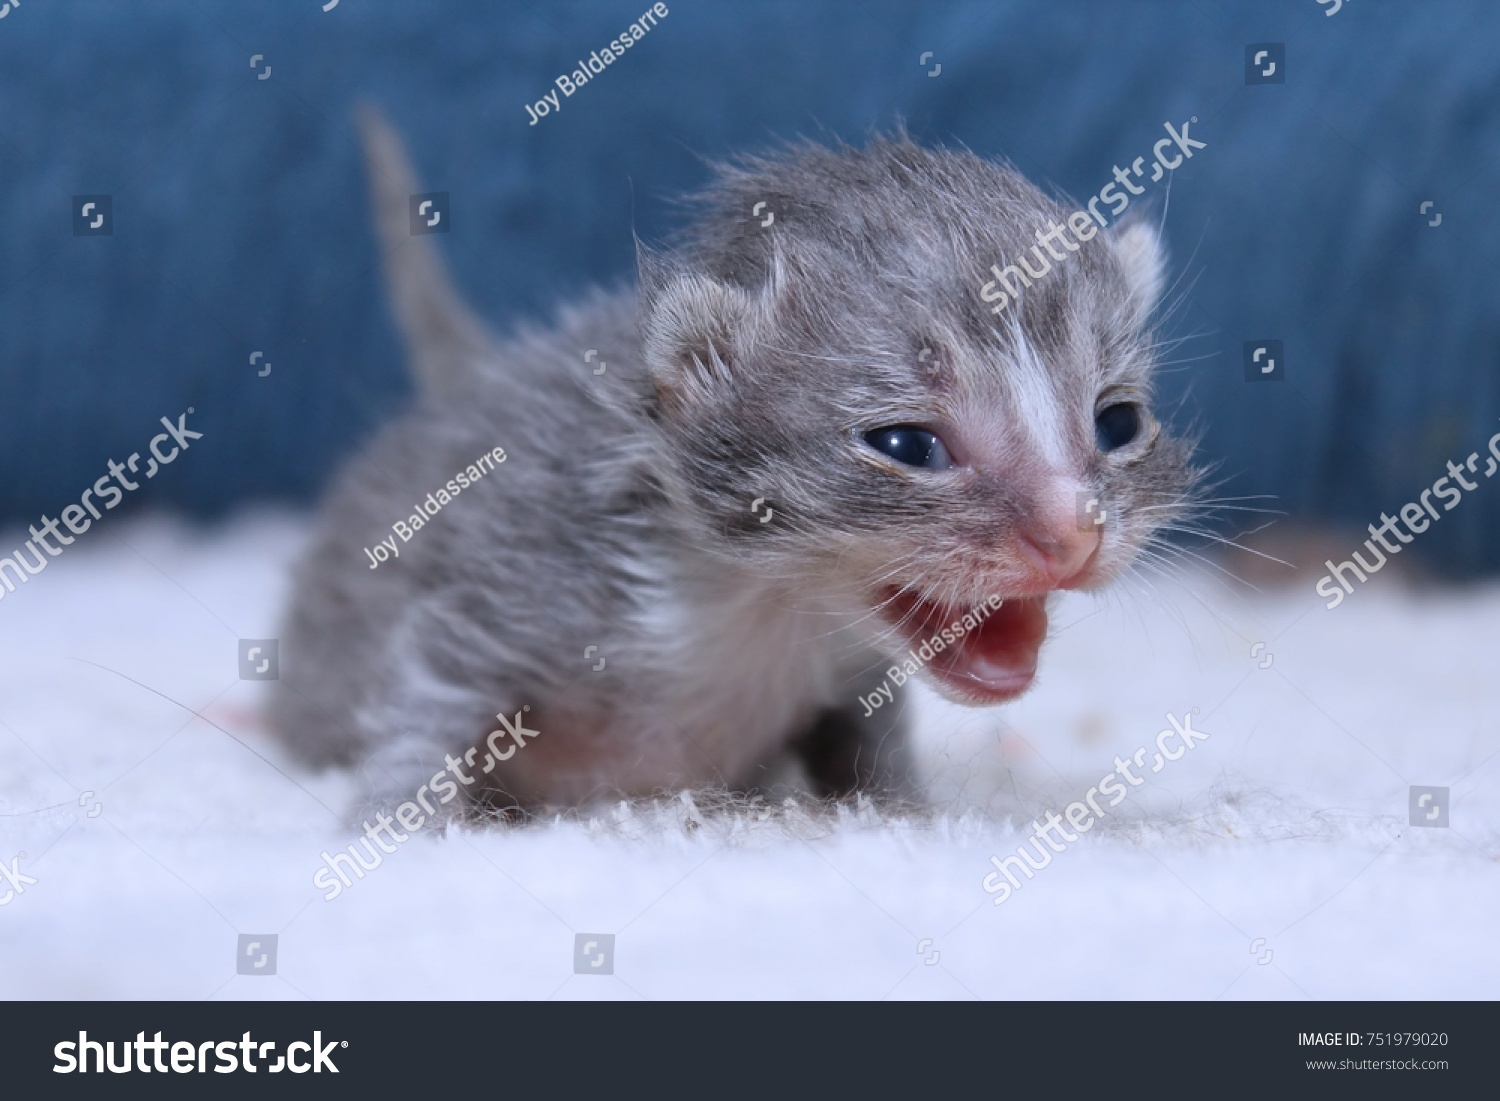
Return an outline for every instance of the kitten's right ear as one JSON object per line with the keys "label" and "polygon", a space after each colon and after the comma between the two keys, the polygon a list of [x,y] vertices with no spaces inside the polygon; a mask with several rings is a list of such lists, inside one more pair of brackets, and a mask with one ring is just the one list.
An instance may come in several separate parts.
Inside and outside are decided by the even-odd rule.
{"label": "kitten's right ear", "polygon": [[1115,252],[1124,272],[1130,296],[1131,319],[1136,328],[1143,326],[1158,303],[1164,286],[1166,264],[1165,249],[1156,228],[1142,217],[1132,217],[1112,232]]}
{"label": "kitten's right ear", "polygon": [[644,331],[644,351],[647,368],[658,401],[666,412],[678,412],[698,402],[708,400],[716,391],[732,383],[742,350],[753,345],[762,307],[755,296],[740,287],[697,272],[655,270],[648,273],[643,266],[641,292],[646,311]]}

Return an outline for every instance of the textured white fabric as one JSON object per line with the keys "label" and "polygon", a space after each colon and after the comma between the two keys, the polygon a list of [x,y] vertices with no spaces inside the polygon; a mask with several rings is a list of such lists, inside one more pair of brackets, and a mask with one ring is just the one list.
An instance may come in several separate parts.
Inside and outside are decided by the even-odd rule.
{"label": "textured white fabric", "polygon": [[[1500,955],[1491,947],[1500,900],[1499,590],[1407,591],[1372,581],[1331,612],[1306,583],[1265,597],[1200,576],[1062,601],[1033,694],[997,712],[964,711],[921,696],[920,759],[933,796],[931,810],[892,820],[867,807],[829,816],[801,804],[714,810],[702,795],[532,826],[415,835],[331,902],[311,883],[324,851],[345,850],[362,831],[348,823],[357,778],[299,773],[268,737],[258,713],[264,686],[239,679],[237,638],[274,638],[287,563],[304,538],[300,519],[260,514],[209,532],[160,519],[118,523],[91,533],[0,604],[0,863],[36,880],[0,907],[0,997],[335,998],[907,997],[1422,998],[1500,997]],[[982,882],[1049,809],[1061,809],[1191,708],[1208,739],[1150,776],[1118,808],[996,907]],[[1409,785],[1450,787],[1449,829],[1408,826]],[[277,934],[276,976],[236,976],[237,934]],[[615,935],[614,975],[574,974],[575,933]]]}

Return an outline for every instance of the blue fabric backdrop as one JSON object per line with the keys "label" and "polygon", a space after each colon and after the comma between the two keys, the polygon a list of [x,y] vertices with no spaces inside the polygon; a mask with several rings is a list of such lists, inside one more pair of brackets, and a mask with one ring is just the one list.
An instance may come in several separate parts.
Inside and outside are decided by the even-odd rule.
{"label": "blue fabric backdrop", "polygon": [[[1291,514],[1362,524],[1412,498],[1500,428],[1500,338],[1495,285],[1500,229],[1487,204],[1500,182],[1500,8],[1493,0],[1349,0],[1331,17],[1332,0],[985,0],[716,3],[668,0],[669,15],[625,56],[533,127],[524,108],[648,7],[642,0],[507,3],[251,2],[24,2],[0,22],[0,520],[33,520],[76,500],[113,459],[144,448],[159,418],[194,406],[203,441],[131,499],[214,515],[248,499],[311,499],[337,463],[407,396],[399,347],[382,296],[351,112],[360,99],[379,104],[408,138],[428,189],[451,193],[453,231],[441,241],[466,294],[497,327],[632,271],[632,233],[660,238],[679,217],[669,198],[703,181],[709,159],[797,134],[860,136],[903,116],[916,136],[1009,157],[1032,178],[1085,199],[1160,136],[1163,122],[1189,119],[1206,147],[1172,177],[1166,230],[1186,299],[1172,326],[1189,340],[1165,386],[1181,419],[1197,422],[1233,493],[1276,493]],[[1423,537],[1422,549],[1456,572],[1500,567],[1500,485],[1486,484]],[[1269,337],[1285,342],[1285,382],[1246,382],[1242,344]],[[73,236],[72,195],[111,195],[113,235]],[[1283,83],[1246,85],[1246,44],[1284,42]]]}

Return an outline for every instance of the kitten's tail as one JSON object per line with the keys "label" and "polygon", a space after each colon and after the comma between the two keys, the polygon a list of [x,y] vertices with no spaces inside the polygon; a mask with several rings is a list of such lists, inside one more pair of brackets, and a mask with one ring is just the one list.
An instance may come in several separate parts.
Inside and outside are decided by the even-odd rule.
{"label": "kitten's tail", "polygon": [[[400,137],[375,108],[361,104],[356,114],[366,156],[377,232],[391,302],[420,389],[432,394],[459,389],[480,362],[494,358],[493,343],[483,324],[467,308],[454,289],[434,243],[434,234],[414,234],[411,198],[421,190]],[[423,224],[435,213],[446,219],[448,212],[433,208],[423,212]]]}

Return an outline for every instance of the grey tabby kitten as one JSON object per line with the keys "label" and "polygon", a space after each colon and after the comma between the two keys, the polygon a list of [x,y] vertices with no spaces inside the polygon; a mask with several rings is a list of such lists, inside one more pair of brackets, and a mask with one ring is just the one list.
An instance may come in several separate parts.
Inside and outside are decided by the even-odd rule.
{"label": "grey tabby kitten", "polygon": [[[1161,288],[1162,262],[1154,230],[1140,222],[1102,232],[1027,288],[998,316],[979,292],[992,265],[1009,263],[1069,212],[1011,170],[966,153],[921,149],[900,133],[861,150],[800,145],[721,168],[687,233],[668,251],[641,251],[639,286],[566,306],[554,324],[494,341],[457,299],[427,236],[411,236],[408,201],[419,189],[396,136],[373,113],[361,118],[394,305],[420,382],[418,405],[380,433],[331,490],[319,534],[296,579],[273,718],[285,741],[310,764],[363,766],[379,801],[456,788],[474,803],[533,810],[689,787],[753,791],[790,750],[820,796],[914,791],[898,692],[914,666],[948,699],[986,705],[1017,697],[1033,681],[1050,591],[1106,585],[1180,508],[1195,477],[1186,443],[1165,435],[1149,411],[1152,353],[1145,327]],[[469,469],[469,484],[416,529],[416,503]],[[506,460],[475,480],[470,464],[499,446]],[[381,564],[366,550],[385,538],[394,552]],[[400,520],[410,541],[389,538]]]}

